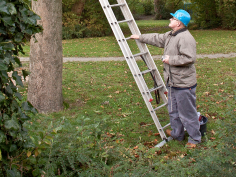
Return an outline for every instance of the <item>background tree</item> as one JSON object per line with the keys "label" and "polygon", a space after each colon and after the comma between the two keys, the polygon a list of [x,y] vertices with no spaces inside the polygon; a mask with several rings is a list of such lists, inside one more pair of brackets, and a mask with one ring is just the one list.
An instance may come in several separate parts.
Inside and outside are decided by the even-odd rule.
{"label": "background tree", "polygon": [[85,5],[85,0],[79,0],[75,1],[74,5],[72,7],[72,12],[76,14],[77,16],[81,16],[82,13],[84,9]]}
{"label": "background tree", "polygon": [[63,106],[62,87],[62,68],[63,64],[62,43],[62,0],[40,0],[34,1],[32,3],[33,10],[42,18],[39,22],[43,27],[44,31],[35,35],[37,43],[33,37],[31,40],[30,63],[30,69],[31,73],[29,78],[28,95],[28,101],[40,112],[51,112],[58,111],[62,110]]}
{"label": "background tree", "polygon": [[[63,4],[63,39],[81,38],[88,37],[97,37],[106,36],[112,34],[112,32],[108,22],[106,18],[102,8],[98,0],[62,0]],[[139,18],[141,14],[144,14],[144,10],[146,7],[146,12],[149,13],[153,11],[153,0],[146,0],[142,1],[138,0],[133,0],[131,1],[127,1],[128,5],[132,12],[134,17],[137,19]],[[119,8],[112,8],[118,20],[120,20],[124,18]],[[110,4],[115,4],[118,2],[115,0],[109,0]],[[146,3],[151,1],[152,3]],[[151,11],[150,9],[151,6]]]}
{"label": "background tree", "polygon": [[183,6],[183,1],[181,0],[154,0],[154,7],[155,15],[155,19],[159,20],[162,19],[169,19],[171,17],[170,13],[174,13],[177,10],[181,8],[182,10]]}
{"label": "background tree", "polygon": [[199,27],[204,29],[207,28],[213,28],[220,27],[228,29],[236,29],[236,1],[232,0],[192,0],[192,5],[193,13],[192,18],[193,16],[194,21],[198,26]]}

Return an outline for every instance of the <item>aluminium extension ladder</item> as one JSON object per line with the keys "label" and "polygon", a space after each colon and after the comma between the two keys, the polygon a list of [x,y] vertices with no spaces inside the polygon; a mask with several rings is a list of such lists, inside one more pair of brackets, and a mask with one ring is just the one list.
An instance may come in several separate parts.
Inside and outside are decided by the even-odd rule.
{"label": "aluminium extension ladder", "polygon": [[[99,0],[105,14],[115,36],[133,76],[140,91],[147,107],[158,130],[161,137],[163,141],[154,147],[160,147],[164,145],[164,144],[172,139],[171,137],[167,137],[163,129],[170,125],[170,123],[162,127],[160,123],[156,114],[156,111],[161,108],[166,106],[168,102],[166,96],[167,90],[159,72],[149,51],[146,44],[139,42],[139,40],[135,40],[138,47],[141,52],[133,55],[127,42],[131,37],[125,38],[125,37],[118,23],[123,23],[127,22],[130,29],[131,33],[139,35],[141,34],[136,23],[128,6],[125,0],[117,0],[117,4],[110,5],[109,0]],[[152,103],[153,99],[151,93],[155,91],[159,91],[163,104],[153,109]],[[151,73],[153,79],[156,84],[155,84],[154,88],[149,89],[144,79],[143,74]],[[121,12],[122,12],[125,19],[121,21],[117,21],[116,17],[113,11],[112,7],[120,7]],[[140,56],[143,59],[148,69],[144,71],[140,71],[139,67],[136,62],[135,58]]]}

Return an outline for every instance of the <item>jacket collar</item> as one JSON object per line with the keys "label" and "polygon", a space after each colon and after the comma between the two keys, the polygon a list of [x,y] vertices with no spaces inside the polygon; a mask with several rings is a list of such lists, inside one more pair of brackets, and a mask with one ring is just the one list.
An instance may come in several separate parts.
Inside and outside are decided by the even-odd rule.
{"label": "jacket collar", "polygon": [[188,29],[185,27],[176,31],[171,31],[170,35],[175,36],[180,33],[186,31]]}

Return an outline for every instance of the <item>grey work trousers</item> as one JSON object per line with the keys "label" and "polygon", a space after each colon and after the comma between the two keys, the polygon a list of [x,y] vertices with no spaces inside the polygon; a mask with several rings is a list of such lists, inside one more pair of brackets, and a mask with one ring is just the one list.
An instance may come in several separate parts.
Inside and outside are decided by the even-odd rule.
{"label": "grey work trousers", "polygon": [[196,107],[196,87],[191,89],[185,89],[181,90],[174,88],[168,87],[168,112],[169,112],[171,128],[172,128],[171,135],[174,139],[181,141],[184,139],[184,128],[185,128],[189,135],[188,142],[190,143],[197,144],[201,142],[200,124],[198,118]]}

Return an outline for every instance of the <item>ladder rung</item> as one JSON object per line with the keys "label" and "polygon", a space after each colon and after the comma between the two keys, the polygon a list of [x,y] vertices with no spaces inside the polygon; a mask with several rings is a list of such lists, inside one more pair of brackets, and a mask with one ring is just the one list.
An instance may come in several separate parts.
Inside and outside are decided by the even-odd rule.
{"label": "ladder rung", "polygon": [[167,105],[167,103],[164,104],[154,109],[154,111],[155,111]]}
{"label": "ladder rung", "polygon": [[135,57],[147,54],[147,52],[143,52],[133,55]]}
{"label": "ladder rung", "polygon": [[169,126],[170,126],[170,123],[161,128],[164,129]]}
{"label": "ladder rung", "polygon": [[163,87],[163,85],[160,86],[155,88],[149,89],[150,92],[152,92],[159,89]]}
{"label": "ladder rung", "polygon": [[118,21],[118,23],[121,23],[133,21],[132,19],[127,19],[129,20]]}
{"label": "ladder rung", "polygon": [[124,38],[127,40],[131,39],[129,36],[128,38]]}
{"label": "ladder rung", "polygon": [[120,4],[109,5],[112,7],[123,6],[126,4],[124,3]]}
{"label": "ladder rung", "polygon": [[140,72],[143,74],[144,74],[148,73],[152,71],[153,70],[149,69],[144,71]]}

